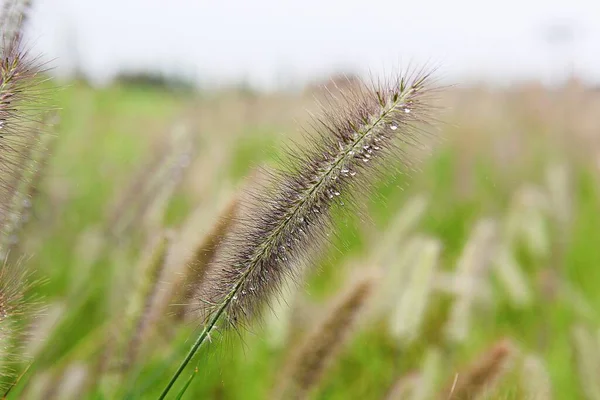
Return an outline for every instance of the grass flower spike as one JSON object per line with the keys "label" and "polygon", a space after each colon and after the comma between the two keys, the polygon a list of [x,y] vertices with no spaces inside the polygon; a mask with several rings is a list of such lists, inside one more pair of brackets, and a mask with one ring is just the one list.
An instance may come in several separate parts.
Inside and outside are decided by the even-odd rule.
{"label": "grass flower spike", "polygon": [[412,146],[421,141],[420,123],[429,121],[429,74],[420,73],[407,77],[402,77],[374,88],[362,86],[344,95],[343,100],[333,96],[332,107],[328,107],[314,125],[315,135],[311,135],[309,144],[290,155],[292,167],[274,174],[271,185],[257,192],[251,205],[241,212],[230,233],[224,240],[214,262],[197,293],[201,316],[205,319],[205,327],[163,394],[163,398],[219,319],[223,318],[236,327],[260,313],[264,301],[280,288],[286,276],[296,276],[299,271],[294,266],[326,239],[333,207],[352,202],[358,193],[363,193],[370,176],[393,154],[400,155],[406,163]]}

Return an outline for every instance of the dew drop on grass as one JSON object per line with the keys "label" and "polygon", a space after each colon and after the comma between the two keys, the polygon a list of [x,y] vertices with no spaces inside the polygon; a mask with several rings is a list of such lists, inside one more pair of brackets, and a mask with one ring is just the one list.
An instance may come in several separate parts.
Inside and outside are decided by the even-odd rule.
{"label": "dew drop on grass", "polygon": [[392,130],[396,130],[398,128],[397,125],[393,124],[391,126],[390,124],[390,129]]}

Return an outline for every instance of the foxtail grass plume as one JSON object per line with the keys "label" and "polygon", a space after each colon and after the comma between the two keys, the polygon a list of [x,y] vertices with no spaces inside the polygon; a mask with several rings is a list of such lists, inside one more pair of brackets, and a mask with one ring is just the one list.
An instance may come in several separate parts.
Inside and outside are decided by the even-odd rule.
{"label": "foxtail grass plume", "polygon": [[436,347],[431,347],[425,354],[423,365],[421,372],[421,376],[409,400],[433,400],[440,385],[440,380],[443,374],[443,357],[440,349]]}
{"label": "foxtail grass plume", "polygon": [[398,247],[418,224],[427,209],[428,201],[426,197],[422,195],[416,195],[408,200],[396,214],[391,221],[382,238],[378,238],[377,243],[373,252],[372,262],[376,265],[380,265],[385,267],[394,262],[398,255]]}
{"label": "foxtail grass plume", "polygon": [[388,392],[385,398],[387,400],[403,400],[410,399],[416,388],[421,382],[421,377],[420,373],[416,372],[410,372],[407,374],[402,376],[395,381],[393,385]]}
{"label": "foxtail grass plume", "polygon": [[0,62],[0,229],[2,233],[2,252],[6,252],[6,245],[14,226],[19,224],[23,207],[22,202],[30,199],[22,197],[28,190],[26,186],[29,172],[37,166],[32,161],[33,152],[44,129],[43,124],[45,111],[43,106],[44,100],[44,92],[40,85],[42,81],[40,75],[42,64],[22,48],[18,35],[10,39],[4,37],[0,39],[4,42]]}
{"label": "foxtail grass plume", "polygon": [[550,254],[550,240],[546,216],[548,211],[548,199],[546,195],[542,190],[535,186],[528,185],[521,188],[514,194],[510,207],[506,221],[506,235],[513,245],[517,245],[521,243],[531,255],[539,259],[546,257]]}
{"label": "foxtail grass plume", "polygon": [[222,316],[227,324],[238,327],[261,313],[265,301],[280,288],[286,277],[299,276],[299,268],[289,268],[296,265],[327,239],[331,224],[332,208],[352,205],[358,195],[365,192],[365,185],[377,170],[386,166],[385,161],[396,156],[409,165],[425,136],[422,125],[431,121],[429,98],[432,92],[429,73],[418,73],[396,79],[373,88],[364,86],[346,94],[344,99],[336,98],[315,123],[316,134],[308,138],[309,142],[303,147],[290,152],[291,167],[274,174],[272,184],[256,191],[254,200],[240,214],[221,246],[203,282],[198,289],[196,299],[200,315],[205,321],[204,329],[163,393],[164,398],[177,377]]}
{"label": "foxtail grass plume", "polygon": [[353,284],[337,301],[325,317],[294,351],[279,381],[279,385],[274,396],[277,399],[303,399],[308,398],[312,391],[316,388],[342,348],[349,338],[356,324],[361,313],[368,304],[368,300],[374,288],[374,277],[368,276]]}
{"label": "foxtail grass plume", "polygon": [[433,285],[434,275],[438,266],[441,249],[441,243],[435,239],[427,238],[419,238],[416,252],[409,264],[409,273],[399,297],[397,305],[392,316],[392,330],[399,340],[405,344],[409,343],[419,336],[421,325],[427,311],[427,306]]}
{"label": "foxtail grass plume", "polygon": [[[26,294],[31,286],[27,269],[22,267],[22,259],[14,264],[7,264],[5,259],[0,266],[0,357],[2,361],[0,365],[0,378],[13,377],[17,374],[15,368],[27,357],[22,353],[24,325],[31,315],[35,315],[37,306],[33,300],[26,298]],[[6,382],[5,378],[0,381]],[[1,386],[2,390],[7,388]]]}
{"label": "foxtail grass plume", "polygon": [[549,208],[554,218],[562,227],[566,226],[572,217],[573,209],[572,189],[570,180],[570,172],[566,164],[555,164],[548,167],[546,171],[546,189],[548,194]]}
{"label": "foxtail grass plume", "polygon": [[149,325],[150,306],[153,301],[161,272],[164,266],[165,260],[169,245],[169,240],[170,234],[167,232],[160,232],[153,237],[149,239],[147,246],[140,259],[136,273],[135,285],[132,289],[124,321],[126,327],[121,329],[120,335],[126,345],[119,350],[120,355],[124,355],[122,362],[121,368],[127,370],[137,359],[141,344],[144,338]]}
{"label": "foxtail grass plume", "polygon": [[190,131],[184,126],[175,126],[168,136],[165,142],[155,148],[151,156],[135,173],[128,185],[122,189],[108,211],[106,230],[115,238],[125,238],[136,227],[145,226],[150,229],[155,229],[160,226],[164,211],[170,199],[191,163],[194,148]]}
{"label": "foxtail grass plume", "polygon": [[578,325],[572,329],[572,349],[579,379],[582,390],[588,400],[600,399],[600,382],[598,378],[600,375],[600,348],[597,337],[590,332],[589,330],[582,326]]}
{"label": "foxtail grass plume", "polygon": [[364,87],[348,95],[346,104],[324,111],[324,117],[316,122],[315,129],[324,134],[313,138],[313,142],[291,155],[293,165],[286,171],[274,174],[273,185],[258,191],[252,204],[242,211],[230,234],[226,237],[204,282],[198,291],[198,300],[203,317],[212,314],[224,306],[222,313],[226,314],[229,321],[235,324],[258,313],[263,300],[271,292],[277,289],[286,275],[293,275],[297,272],[287,268],[296,259],[300,259],[328,233],[332,206],[346,206],[364,189],[365,178],[369,177],[385,158],[395,151],[405,157],[411,146],[420,141],[418,124],[427,120],[429,108],[426,102],[428,75],[418,75],[411,79],[402,78],[385,87],[372,90]]}
{"label": "foxtail grass plume", "polygon": [[511,362],[516,354],[516,350],[513,344],[507,339],[502,339],[478,356],[478,358],[469,366],[452,377],[452,378],[438,397],[439,400],[479,399],[490,393],[495,388],[502,376],[507,373]]}
{"label": "foxtail grass plume", "polygon": [[529,400],[552,400],[553,396],[552,386],[548,371],[544,361],[541,357],[533,354],[529,354],[524,357],[521,368],[521,384],[520,384],[524,397]]}
{"label": "foxtail grass plume", "polygon": [[410,275],[410,271],[411,263],[417,258],[422,243],[419,237],[413,237],[405,239],[405,244],[397,249],[395,256],[388,264],[382,267],[382,273],[387,278],[381,282],[380,287],[375,295],[375,302],[378,315],[386,318],[394,314],[398,303],[398,294],[403,292],[406,288],[406,284]]}
{"label": "foxtail grass plume", "polygon": [[493,252],[496,233],[496,223],[490,219],[483,219],[478,221],[459,259],[456,272],[456,277],[460,290],[450,312],[450,316],[446,328],[446,332],[450,340],[461,342],[467,338],[471,324],[471,317],[474,300],[482,286],[488,285],[488,269],[490,261],[490,256]]}
{"label": "foxtail grass plume", "polygon": [[504,243],[499,246],[493,265],[493,270],[500,284],[508,296],[508,299],[512,305],[518,308],[528,307],[533,303],[533,295],[531,291],[527,277],[513,254],[513,249],[509,248],[507,244]]}
{"label": "foxtail grass plume", "polygon": [[55,398],[62,400],[76,400],[81,398],[82,390],[85,386],[90,374],[90,368],[85,364],[81,362],[75,362],[66,367],[60,379],[60,383],[57,389]]}

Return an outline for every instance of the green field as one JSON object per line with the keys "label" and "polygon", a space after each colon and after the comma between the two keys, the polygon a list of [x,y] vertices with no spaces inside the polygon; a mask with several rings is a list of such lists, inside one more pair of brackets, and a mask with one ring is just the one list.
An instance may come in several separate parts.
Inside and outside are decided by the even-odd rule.
{"label": "green field", "polygon": [[[265,317],[237,331],[216,330],[176,386],[173,398],[191,375],[192,380],[183,399],[265,399],[295,377],[286,372],[312,355],[296,355],[302,349],[318,349],[321,340],[339,344],[336,354],[319,353],[328,366],[310,387],[311,399],[445,399],[480,368],[484,387],[464,398],[535,399],[600,399],[600,384],[600,144],[597,137],[600,94],[573,81],[560,89],[547,89],[533,84],[499,90],[483,87],[449,88],[439,93],[437,122],[409,165],[400,158],[382,170],[369,195],[359,196],[354,208],[336,210],[334,231],[299,286],[284,292],[285,301],[272,300]],[[71,83],[51,90],[51,102],[59,108],[49,160],[41,176],[31,215],[10,258],[25,256],[24,264],[32,275],[31,299],[44,306],[27,325],[30,336],[18,339],[27,356],[12,367],[19,373],[30,365],[8,398],[72,399],[157,398],[202,327],[200,318],[168,296],[173,287],[182,289],[186,271],[206,261],[196,256],[229,204],[259,166],[280,165],[286,147],[304,140],[302,134],[323,91],[314,85],[299,93],[262,93],[239,89],[190,93],[139,85],[115,85],[95,90],[83,83]],[[367,280],[371,289],[352,325],[317,331],[356,281]],[[167,253],[158,278],[150,263],[162,240],[166,240]],[[498,365],[485,367],[492,346],[505,352]]]}

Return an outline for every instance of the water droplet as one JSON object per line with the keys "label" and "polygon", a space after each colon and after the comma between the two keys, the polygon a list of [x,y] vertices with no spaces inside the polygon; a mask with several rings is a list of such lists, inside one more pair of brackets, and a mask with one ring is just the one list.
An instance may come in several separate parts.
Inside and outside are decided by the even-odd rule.
{"label": "water droplet", "polygon": [[366,158],[364,158],[361,160],[366,163],[370,160],[369,159],[365,157]]}
{"label": "water droplet", "polygon": [[235,294],[232,298],[233,300],[237,300],[238,296],[236,295]]}
{"label": "water droplet", "polygon": [[407,115],[408,114],[412,111],[408,108],[405,108],[404,111]]}
{"label": "water droplet", "polygon": [[350,171],[350,175],[353,176],[357,175],[356,174],[356,172],[354,171]]}
{"label": "water droplet", "polygon": [[391,126],[390,124],[390,129],[395,130],[398,128],[397,125],[393,124]]}
{"label": "water droplet", "polygon": [[334,195],[337,196],[341,195],[340,194],[340,192],[336,191],[334,191]]}

